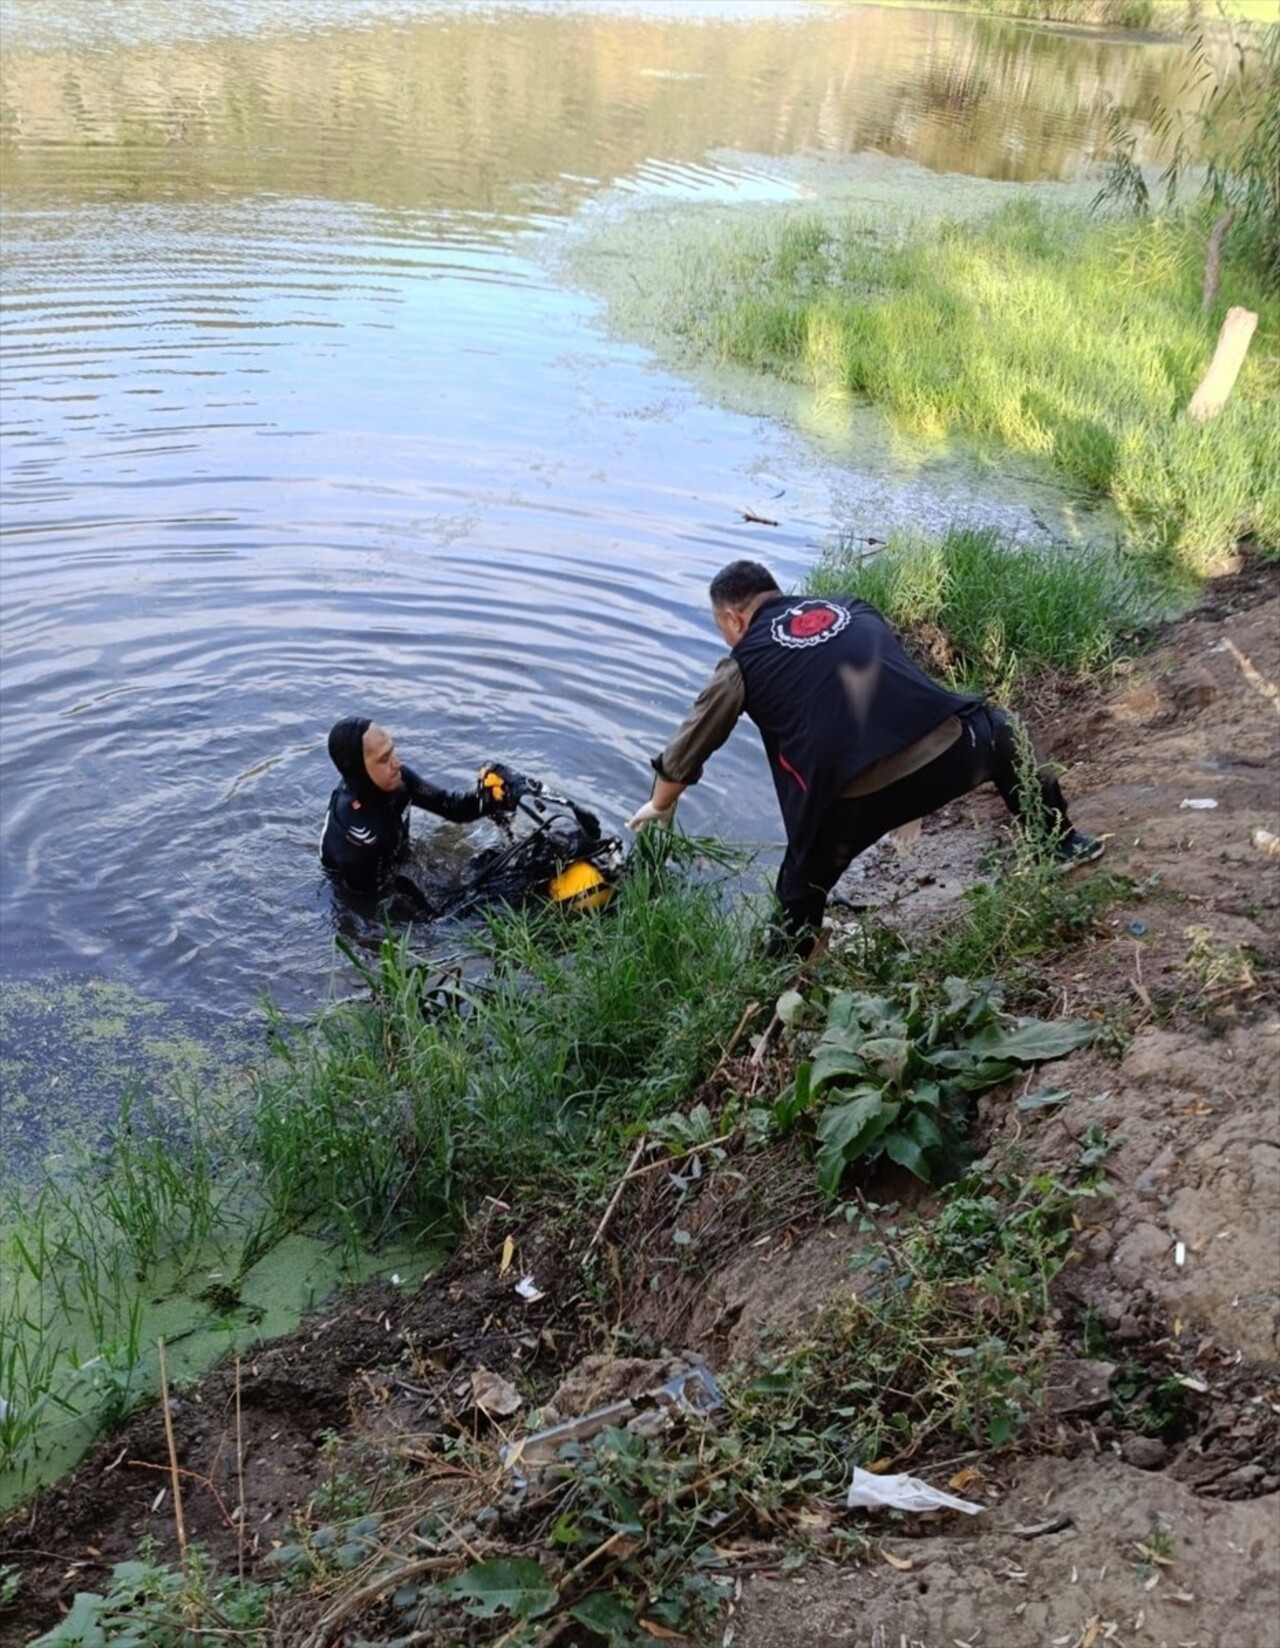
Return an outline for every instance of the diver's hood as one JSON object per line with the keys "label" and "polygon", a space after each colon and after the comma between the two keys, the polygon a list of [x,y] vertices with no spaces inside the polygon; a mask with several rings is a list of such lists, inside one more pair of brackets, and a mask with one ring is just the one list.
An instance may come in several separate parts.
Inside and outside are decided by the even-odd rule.
{"label": "diver's hood", "polygon": [[372,723],[370,718],[350,717],[339,721],[332,728],[328,736],[328,752],[336,768],[352,793],[362,800],[375,800],[381,793],[370,777],[365,764],[363,745],[364,735]]}

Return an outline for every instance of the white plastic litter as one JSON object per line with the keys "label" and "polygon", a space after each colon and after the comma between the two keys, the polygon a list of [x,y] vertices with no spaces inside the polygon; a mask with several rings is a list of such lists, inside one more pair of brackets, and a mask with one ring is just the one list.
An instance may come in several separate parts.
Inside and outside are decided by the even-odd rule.
{"label": "white plastic litter", "polygon": [[544,1297],[544,1293],[536,1285],[534,1279],[531,1275],[525,1277],[516,1284],[515,1291],[527,1301],[534,1302]]}
{"label": "white plastic litter", "polygon": [[1188,798],[1181,801],[1180,808],[1184,810],[1215,810],[1219,804],[1217,800],[1212,798]]}
{"label": "white plastic litter", "polygon": [[920,1480],[905,1474],[877,1475],[855,1466],[846,1504],[848,1508],[884,1508],[921,1512],[943,1509],[951,1509],[971,1515],[981,1513],[985,1507],[934,1488]]}

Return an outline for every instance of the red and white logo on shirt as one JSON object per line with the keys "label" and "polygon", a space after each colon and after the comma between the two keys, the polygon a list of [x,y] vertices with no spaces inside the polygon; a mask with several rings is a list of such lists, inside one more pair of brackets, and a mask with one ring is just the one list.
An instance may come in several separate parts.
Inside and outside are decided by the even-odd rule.
{"label": "red and white logo on shirt", "polygon": [[845,609],[820,599],[806,599],[797,603],[775,618],[771,624],[772,639],[780,645],[790,648],[807,648],[824,643],[842,631],[849,622],[849,612]]}

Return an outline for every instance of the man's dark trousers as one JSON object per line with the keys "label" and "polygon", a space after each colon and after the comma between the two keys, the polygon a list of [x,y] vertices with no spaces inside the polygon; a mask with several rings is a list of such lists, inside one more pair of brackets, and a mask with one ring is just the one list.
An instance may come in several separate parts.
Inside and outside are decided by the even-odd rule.
{"label": "man's dark trousers", "polygon": [[1024,781],[1018,724],[1003,711],[979,704],[961,714],[961,736],[946,750],[921,769],[870,795],[840,798],[829,808],[807,851],[801,855],[788,846],[775,884],[787,934],[799,946],[819,929],[828,894],[853,859],[889,831],[920,818],[991,780],[1018,822],[1050,839],[1063,837],[1070,828],[1065,801],[1056,779],[1047,769],[1040,768],[1031,787]]}

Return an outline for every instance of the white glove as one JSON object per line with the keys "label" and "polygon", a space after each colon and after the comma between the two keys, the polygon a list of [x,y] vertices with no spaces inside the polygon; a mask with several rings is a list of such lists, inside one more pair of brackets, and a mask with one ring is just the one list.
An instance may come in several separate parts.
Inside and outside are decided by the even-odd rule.
{"label": "white glove", "polygon": [[647,801],[627,821],[627,827],[634,831],[641,831],[651,824],[656,824],[659,828],[670,829],[674,817],[675,802],[665,809],[656,808],[652,801]]}

